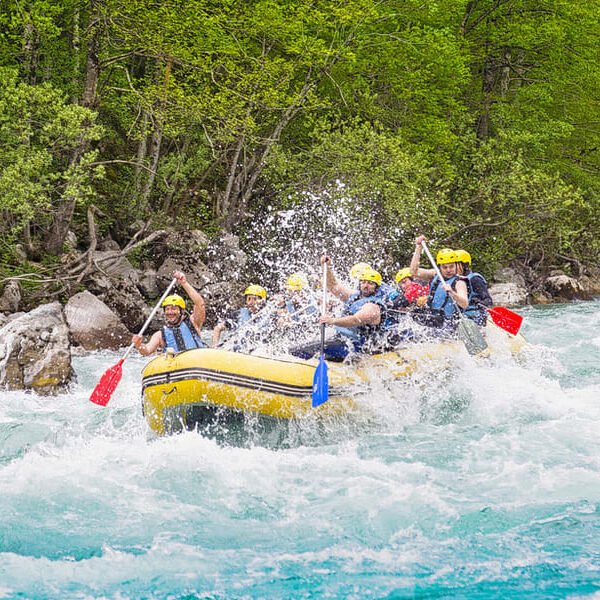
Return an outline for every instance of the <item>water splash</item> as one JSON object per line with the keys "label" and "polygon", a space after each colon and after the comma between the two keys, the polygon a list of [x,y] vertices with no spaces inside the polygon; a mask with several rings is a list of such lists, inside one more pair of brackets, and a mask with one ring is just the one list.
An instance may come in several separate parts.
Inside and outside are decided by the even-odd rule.
{"label": "water splash", "polygon": [[339,184],[336,188],[318,195],[306,192],[295,199],[292,207],[286,210],[277,210],[270,206],[265,207],[262,212],[254,217],[248,235],[242,241],[249,255],[251,269],[262,277],[263,281],[274,290],[281,290],[286,279],[291,273],[299,271],[308,274],[314,286],[318,284],[320,276],[320,256],[325,253],[331,256],[338,275],[347,280],[350,267],[357,262],[366,262],[382,272],[385,277],[391,278],[398,268],[394,256],[398,255],[398,244],[402,244],[404,256],[411,256],[414,235],[407,236],[407,228],[396,227],[383,231],[381,226],[385,221],[375,207],[363,207],[345,194],[343,185]]}

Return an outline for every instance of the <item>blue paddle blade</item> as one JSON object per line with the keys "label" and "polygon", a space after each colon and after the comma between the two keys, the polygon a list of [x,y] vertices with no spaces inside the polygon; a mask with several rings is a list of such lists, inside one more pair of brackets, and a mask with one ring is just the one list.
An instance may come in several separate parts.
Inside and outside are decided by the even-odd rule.
{"label": "blue paddle blade", "polygon": [[328,400],[328,368],[322,353],[319,362],[314,374],[312,394],[312,407],[314,408],[324,403]]}

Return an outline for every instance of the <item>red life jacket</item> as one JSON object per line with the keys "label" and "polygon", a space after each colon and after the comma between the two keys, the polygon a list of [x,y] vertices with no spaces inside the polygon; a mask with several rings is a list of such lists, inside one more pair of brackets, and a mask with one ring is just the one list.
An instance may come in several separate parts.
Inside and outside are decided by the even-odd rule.
{"label": "red life jacket", "polygon": [[427,296],[429,291],[428,286],[423,286],[415,282],[411,282],[403,292],[406,299],[411,303],[415,302],[418,297]]}

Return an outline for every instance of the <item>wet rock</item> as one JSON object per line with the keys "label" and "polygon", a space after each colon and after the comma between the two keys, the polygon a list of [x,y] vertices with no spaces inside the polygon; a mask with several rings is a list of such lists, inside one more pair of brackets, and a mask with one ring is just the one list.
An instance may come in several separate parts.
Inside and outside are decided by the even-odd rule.
{"label": "wet rock", "polygon": [[96,273],[90,279],[89,290],[108,306],[119,318],[129,331],[136,331],[140,329],[148,314],[147,304],[136,283],[129,278],[109,277]]}
{"label": "wet rock", "polygon": [[158,281],[163,290],[167,287],[173,277],[173,271],[178,270],[183,271],[191,285],[197,290],[202,292],[204,287],[211,283],[215,282],[216,276],[205,264],[197,260],[193,263],[186,261],[168,258],[161,266],[158,271]]}
{"label": "wet rock", "polygon": [[528,293],[526,288],[514,282],[509,282],[505,283],[494,283],[488,288],[495,305],[508,306],[506,307],[524,305],[527,301]]}
{"label": "wet rock", "polygon": [[218,282],[209,285],[202,290],[203,296],[205,297],[207,305],[206,312],[206,327],[212,327],[216,324],[218,320],[223,318],[231,311],[240,307],[244,304],[243,292],[244,286],[240,287],[240,282],[235,280],[230,282]]}
{"label": "wet rock", "polygon": [[159,297],[161,294],[158,283],[158,278],[157,271],[150,265],[145,265],[141,272],[139,280],[139,288],[145,298],[152,298]]}
{"label": "wet rock", "polygon": [[203,262],[206,249],[209,243],[209,239],[207,235],[200,230],[190,230],[186,231],[170,231],[159,240],[153,244],[152,250],[155,259],[155,263],[159,266],[163,264],[167,259],[173,259],[180,265],[179,270],[185,271],[186,267],[199,261]]}
{"label": "wet rock", "polygon": [[139,282],[139,272],[133,266],[126,257],[120,255],[116,252],[112,250],[94,252],[94,260],[96,264],[106,276],[113,278],[129,279],[136,284]]}
{"label": "wet rock", "polygon": [[1,296],[0,297],[0,312],[14,313],[18,311],[21,300],[21,288],[19,283],[14,280],[10,280],[5,286]]}
{"label": "wet rock", "polygon": [[567,275],[560,271],[553,271],[549,277],[544,281],[544,287],[557,301],[568,301],[577,298],[585,298],[585,292],[582,285],[574,278]]}
{"label": "wet rock", "polygon": [[504,267],[497,270],[494,274],[493,280],[497,283],[508,283],[515,284],[519,287],[524,288],[526,287],[526,282],[524,276],[513,268],[509,267]]}
{"label": "wet rock", "polygon": [[538,290],[532,292],[530,300],[531,300],[531,304],[552,304],[553,300],[552,296],[546,292]]}
{"label": "wet rock", "polygon": [[600,297],[600,268],[590,268],[583,276],[579,278],[579,282],[587,297],[592,298],[596,297]]}
{"label": "wet rock", "polygon": [[62,307],[58,302],[43,305],[10,321],[0,329],[0,386],[11,390],[26,389],[45,395],[58,393],[66,387],[73,377],[68,328],[63,316]]}
{"label": "wet rock", "polygon": [[131,334],[116,314],[105,304],[88,291],[84,291],[77,294],[69,299],[64,310],[65,318],[69,328],[72,342],[86,350],[110,349],[115,350],[129,344],[131,340]]}

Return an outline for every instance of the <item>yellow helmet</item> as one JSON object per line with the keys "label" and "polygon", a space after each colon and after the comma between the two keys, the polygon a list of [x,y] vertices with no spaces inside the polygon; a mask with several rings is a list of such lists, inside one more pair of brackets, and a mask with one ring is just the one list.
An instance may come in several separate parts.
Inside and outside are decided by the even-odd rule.
{"label": "yellow helmet", "polygon": [[456,263],[458,260],[457,256],[454,250],[447,248],[439,250],[436,257],[436,263],[439,265],[454,263]]}
{"label": "yellow helmet", "polygon": [[267,294],[266,290],[262,286],[251,284],[246,289],[244,292],[244,296],[251,295],[259,296],[264,300],[266,300]]}
{"label": "yellow helmet", "polygon": [[412,277],[411,269],[409,268],[404,268],[399,270],[396,274],[395,279],[397,283],[399,283],[403,280],[408,277]]}
{"label": "yellow helmet", "polygon": [[359,279],[362,272],[366,269],[372,269],[371,265],[363,262],[359,262],[352,266],[349,273],[351,279]]}
{"label": "yellow helmet", "polygon": [[379,287],[382,282],[382,278],[381,274],[370,267],[363,269],[358,278],[362,281],[368,281],[375,282]]}
{"label": "yellow helmet", "polygon": [[299,291],[307,287],[308,283],[306,276],[302,273],[294,273],[288,277],[286,284],[287,290],[292,291]]}
{"label": "yellow helmet", "polygon": [[460,249],[455,251],[456,256],[458,262],[466,263],[470,266],[472,262],[471,257],[471,255],[466,251],[462,249]]}
{"label": "yellow helmet", "polygon": [[170,295],[165,298],[161,305],[163,308],[170,305],[178,306],[183,310],[185,310],[186,306],[184,299],[180,296],[176,294]]}

